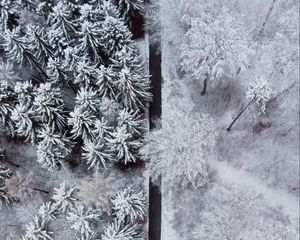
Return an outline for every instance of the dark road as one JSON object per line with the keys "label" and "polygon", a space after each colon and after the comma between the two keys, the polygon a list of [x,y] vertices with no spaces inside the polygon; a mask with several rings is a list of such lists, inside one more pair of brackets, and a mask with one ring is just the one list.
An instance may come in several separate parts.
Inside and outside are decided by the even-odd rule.
{"label": "dark road", "polygon": [[[161,53],[157,50],[161,47],[154,46],[150,46],[149,57],[149,70],[151,77],[151,87],[152,87],[151,91],[153,96],[153,100],[150,105],[149,111],[150,129],[153,129],[155,126],[155,120],[160,119],[162,111],[161,104],[161,86],[162,82],[161,67]],[[160,180],[159,185],[153,184],[150,177],[149,186],[149,225],[148,240],[161,240],[161,201]]]}

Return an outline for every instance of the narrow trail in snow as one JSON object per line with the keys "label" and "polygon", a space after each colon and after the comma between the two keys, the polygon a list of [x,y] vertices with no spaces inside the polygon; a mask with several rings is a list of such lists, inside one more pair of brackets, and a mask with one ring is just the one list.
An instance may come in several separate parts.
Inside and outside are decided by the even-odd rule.
{"label": "narrow trail in snow", "polygon": [[211,165],[213,169],[217,170],[217,174],[221,181],[228,184],[236,184],[246,186],[255,191],[263,196],[267,204],[271,207],[279,209],[284,215],[288,216],[293,223],[298,223],[299,215],[299,199],[294,195],[282,190],[278,189],[273,189],[267,186],[261,181],[252,175],[248,172],[244,170],[235,168],[228,165],[227,163],[218,161],[213,161]]}

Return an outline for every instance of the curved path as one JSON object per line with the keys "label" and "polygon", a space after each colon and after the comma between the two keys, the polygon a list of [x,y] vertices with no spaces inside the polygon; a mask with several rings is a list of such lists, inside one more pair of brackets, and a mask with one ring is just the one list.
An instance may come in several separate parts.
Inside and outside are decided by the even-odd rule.
{"label": "curved path", "polygon": [[292,222],[297,224],[299,220],[299,199],[294,195],[283,190],[270,188],[261,181],[252,175],[248,172],[244,170],[235,168],[228,165],[227,163],[218,161],[213,161],[211,165],[213,169],[217,170],[217,174],[221,181],[228,184],[236,184],[246,186],[255,191],[263,196],[267,204],[271,207],[279,209],[284,215],[288,216],[291,221]]}

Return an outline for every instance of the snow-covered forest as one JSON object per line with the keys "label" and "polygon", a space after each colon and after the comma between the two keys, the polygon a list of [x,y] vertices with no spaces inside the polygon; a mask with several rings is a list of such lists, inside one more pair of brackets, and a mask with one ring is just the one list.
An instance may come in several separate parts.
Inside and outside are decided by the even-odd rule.
{"label": "snow-covered forest", "polygon": [[0,240],[229,240],[299,240],[299,2],[295,0],[38,0],[0,0]]}

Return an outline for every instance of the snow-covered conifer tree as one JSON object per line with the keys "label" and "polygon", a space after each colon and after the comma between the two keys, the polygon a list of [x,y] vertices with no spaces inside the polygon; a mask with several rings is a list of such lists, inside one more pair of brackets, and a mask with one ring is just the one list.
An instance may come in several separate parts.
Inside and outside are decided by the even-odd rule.
{"label": "snow-covered conifer tree", "polygon": [[70,132],[72,134],[72,138],[75,139],[79,137],[82,137],[82,139],[87,139],[92,136],[93,136],[93,126],[95,121],[95,117],[92,112],[91,110],[82,108],[83,107],[78,106],[77,105],[71,113],[70,112],[70,116],[68,119],[68,123],[72,128]]}
{"label": "snow-covered conifer tree", "polygon": [[13,122],[11,118],[11,112],[15,103],[16,99],[16,96],[13,90],[13,88],[8,82],[4,81],[3,81],[1,82],[0,83],[0,125],[1,125],[8,128],[9,132],[13,134],[14,130],[14,126]]}
{"label": "snow-covered conifer tree", "polygon": [[147,211],[146,208],[146,197],[143,191],[137,190],[135,190],[130,187],[129,187],[117,192],[115,196],[111,199],[112,204],[113,214],[117,217],[119,221],[124,221],[126,224],[128,221],[133,224],[139,220],[143,220]]}
{"label": "snow-covered conifer tree", "polygon": [[118,7],[119,12],[120,12],[126,21],[130,21],[130,17],[136,13],[143,13],[145,12],[146,4],[143,0],[116,0]]}
{"label": "snow-covered conifer tree", "polygon": [[101,100],[99,97],[99,95],[96,89],[92,87],[81,87],[78,92],[76,98],[76,105],[80,107],[81,108],[85,109],[88,111],[94,112],[94,114],[97,114],[98,113],[101,102]]}
{"label": "snow-covered conifer tree", "polygon": [[13,198],[13,197],[8,194],[6,187],[2,184],[0,184],[0,211],[2,207],[5,203],[7,206],[11,206],[10,205],[15,203],[16,201],[17,200]]}
{"label": "snow-covered conifer tree", "polygon": [[27,27],[28,31],[28,39],[35,44],[30,44],[31,50],[34,54],[35,58],[43,65],[45,65],[49,57],[52,57],[53,55],[54,54],[52,49],[46,40],[45,37],[44,29],[40,29],[36,26],[33,26],[31,25]]}
{"label": "snow-covered conifer tree", "polygon": [[114,61],[114,67],[118,73],[117,79],[118,99],[122,105],[131,109],[139,109],[145,107],[150,100],[151,100],[149,76],[145,72],[144,68],[144,64],[141,58],[138,54],[137,50],[131,47],[124,47],[122,50],[116,53]]}
{"label": "snow-covered conifer tree", "polygon": [[102,140],[106,139],[113,130],[113,127],[109,125],[108,119],[107,121],[104,117],[100,117],[102,118],[96,120],[94,125],[93,134],[95,139]]}
{"label": "snow-covered conifer tree", "polygon": [[52,232],[50,232],[46,229],[45,225],[38,216],[35,216],[33,220],[26,225],[26,232],[25,236],[23,236],[22,240],[37,240],[41,239],[46,240],[53,240],[52,236],[51,238]]}
{"label": "snow-covered conifer tree", "polygon": [[110,99],[107,97],[103,97],[102,100],[100,107],[101,114],[105,117],[106,121],[107,119],[110,124],[116,123],[115,122],[117,117],[120,109],[121,109],[121,106],[116,100]]}
{"label": "snow-covered conifer tree", "polygon": [[31,81],[19,81],[15,83],[14,87],[14,91],[16,95],[17,99],[17,102],[19,103],[26,104],[24,103],[31,105],[33,101],[34,97],[34,96],[36,93],[36,88],[32,83]]}
{"label": "snow-covered conifer tree", "polygon": [[45,202],[39,209],[38,214],[44,224],[45,224],[56,219],[59,213],[57,204],[54,203],[49,201],[50,202]]}
{"label": "snow-covered conifer tree", "polygon": [[76,196],[76,194],[78,190],[74,185],[72,187],[69,183],[65,181],[63,182],[62,182],[58,188],[54,188],[54,193],[52,197],[52,199],[55,203],[57,205],[57,209],[61,212],[64,213],[68,210],[74,209],[75,206],[78,200]]}
{"label": "snow-covered conifer tree", "polygon": [[101,37],[101,44],[103,45],[104,49],[111,58],[116,52],[120,50],[127,45],[132,43],[132,35],[130,32],[122,19],[113,17],[111,16],[106,16],[106,17],[101,24],[101,29],[100,33]]}
{"label": "snow-covered conifer tree", "polygon": [[69,80],[68,76],[64,68],[62,61],[58,58],[49,58],[48,61],[46,69],[46,71],[48,78],[49,81],[54,83],[56,84],[65,83],[69,81]]}
{"label": "snow-covered conifer tree", "polygon": [[9,22],[9,18],[18,12],[18,10],[17,3],[16,5],[13,1],[7,0],[1,0],[0,3],[0,28],[3,32],[8,29]]}
{"label": "snow-covered conifer tree", "polygon": [[0,182],[4,181],[6,179],[11,177],[12,176],[12,172],[9,168],[2,166],[0,166]]}
{"label": "snow-covered conifer tree", "polygon": [[102,213],[100,209],[94,208],[93,206],[85,207],[84,206],[80,204],[81,205],[76,205],[72,210],[68,212],[67,219],[68,221],[71,225],[71,229],[75,230],[79,239],[82,240],[89,240],[91,236],[95,233],[95,228],[94,226],[96,222],[100,220],[100,217]]}
{"label": "snow-covered conifer tree", "polygon": [[97,79],[96,84],[98,88],[99,94],[102,97],[107,97],[111,99],[116,99],[117,92],[116,85],[116,74],[111,67],[106,67],[103,65],[101,65],[97,71]]}
{"label": "snow-covered conifer tree", "polygon": [[75,62],[74,73],[74,83],[79,85],[80,86],[88,87],[94,84],[96,80],[96,66],[90,61],[85,57],[81,57],[78,61]]}
{"label": "snow-covered conifer tree", "polygon": [[45,71],[42,69],[41,65],[36,58],[32,52],[31,47],[32,49],[31,44],[32,44],[26,36],[20,36],[20,31],[16,28],[11,31],[9,30],[5,31],[3,36],[4,38],[4,43],[2,44],[6,53],[6,56],[10,62],[18,63],[21,67],[21,65],[26,65],[26,64],[31,68],[34,66],[38,68],[42,74],[46,75]]}
{"label": "snow-covered conifer tree", "polygon": [[88,56],[93,62],[97,63],[101,61],[100,51],[101,49],[100,41],[101,33],[101,29],[98,23],[93,23],[88,21],[84,21],[81,25],[81,27],[79,33],[79,43],[78,45],[79,51],[82,51],[82,53]]}
{"label": "snow-covered conifer tree", "polygon": [[75,25],[73,21],[72,23],[71,16],[71,8],[70,4],[65,2],[66,1],[58,1],[58,3],[53,7],[52,11],[49,16],[48,21],[48,23],[51,27],[51,29],[55,29],[59,31],[57,32],[62,32],[64,37],[66,37],[68,41],[71,39],[71,34],[74,34],[76,30],[75,29]]}
{"label": "snow-covered conifer tree", "polygon": [[1,58],[0,60],[0,81],[4,81],[13,82],[15,80],[19,79],[17,75],[13,70],[13,64],[8,62],[4,62]]}
{"label": "snow-covered conifer tree", "polygon": [[36,123],[34,119],[34,114],[32,110],[32,109],[28,103],[22,102],[24,103],[20,103],[15,106],[11,113],[11,118],[15,125],[15,133],[20,136],[24,136],[26,141],[33,143],[35,142],[36,138],[36,131],[37,126],[35,126]]}
{"label": "snow-covered conifer tree", "polygon": [[115,131],[111,133],[107,140],[109,144],[111,150],[115,153],[118,160],[126,165],[127,163],[131,162],[135,162],[139,159],[139,155],[138,151],[142,144],[140,140],[141,139],[134,139],[133,135],[127,130],[126,126],[121,126],[123,127],[117,127]]}
{"label": "snow-covered conifer tree", "polygon": [[101,18],[102,20],[109,16],[116,18],[120,18],[120,13],[117,7],[112,0],[103,0],[99,6],[99,9],[97,9],[100,13]]}
{"label": "snow-covered conifer tree", "polygon": [[87,138],[84,142],[83,149],[83,153],[82,155],[83,159],[87,161],[87,165],[89,165],[89,168],[103,167],[106,168],[108,164],[112,162],[114,157],[106,142],[102,139],[98,140],[92,139],[94,140],[88,139]]}
{"label": "snow-covered conifer tree", "polygon": [[114,219],[112,223],[108,225],[104,228],[104,232],[101,237],[102,240],[143,240],[145,236],[141,229],[141,226],[137,224],[132,224],[134,225],[129,224],[125,224],[121,221],[116,218],[117,219]]}
{"label": "snow-covered conifer tree", "polygon": [[48,41],[50,46],[53,50],[55,56],[63,56],[65,52],[64,51],[69,45],[69,41],[62,31],[59,31],[61,30],[54,28],[56,29],[47,29],[47,33],[46,31]]}
{"label": "snow-covered conifer tree", "polygon": [[141,135],[147,131],[147,129],[146,122],[142,115],[139,112],[139,111],[130,110],[126,108],[119,112],[119,116],[117,118],[117,125],[120,127],[125,125],[129,133],[133,134],[133,135],[138,137],[143,136]]}
{"label": "snow-covered conifer tree", "polygon": [[41,119],[42,123],[52,126],[57,129],[61,130],[65,130],[66,124],[66,117],[64,105],[64,102],[62,98],[62,93],[60,88],[56,87],[50,83],[46,83],[44,84],[40,84],[37,89],[33,104],[33,110],[36,115]]}
{"label": "snow-covered conifer tree", "polygon": [[72,148],[72,142],[66,136],[55,130],[54,126],[44,125],[38,132],[37,136],[39,140],[37,147],[37,161],[45,168],[51,171],[58,169],[62,164],[63,159],[71,152]]}

